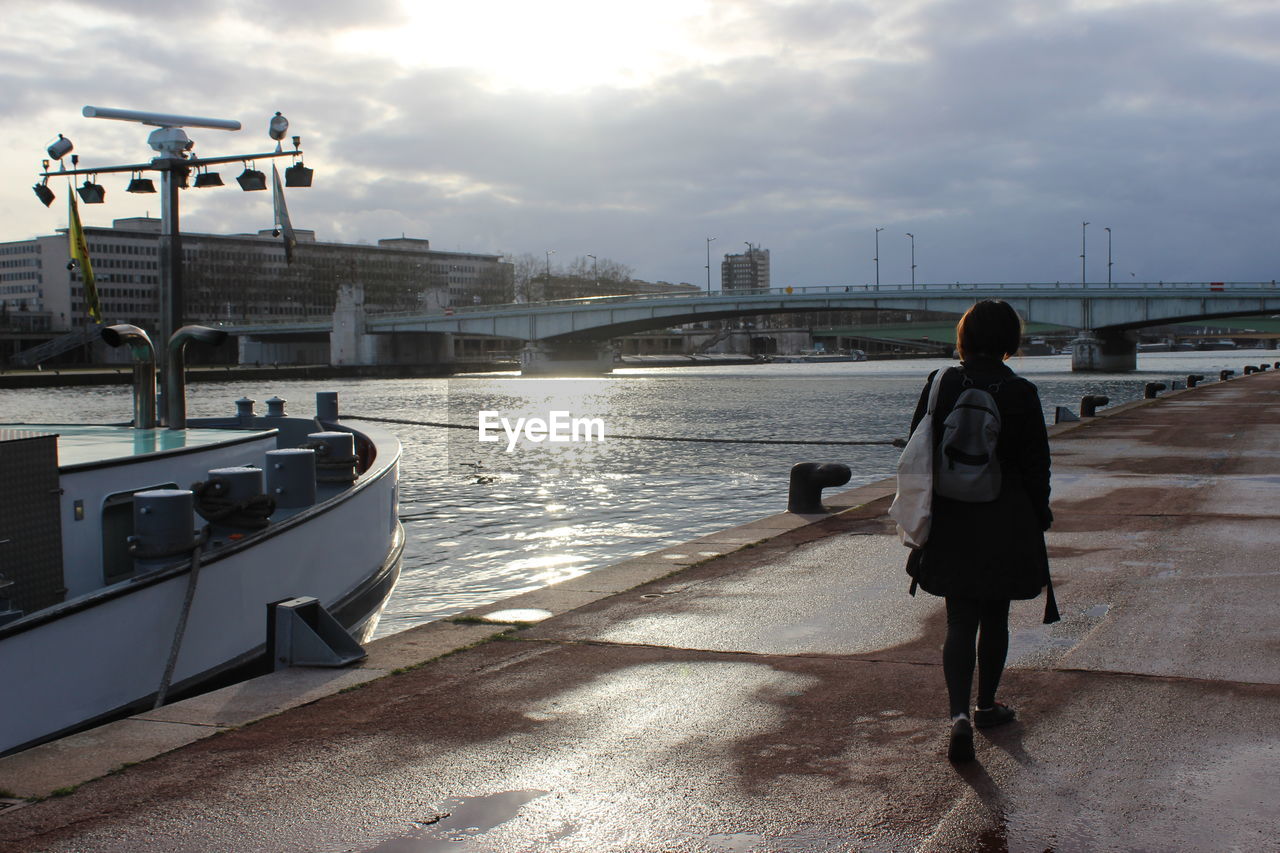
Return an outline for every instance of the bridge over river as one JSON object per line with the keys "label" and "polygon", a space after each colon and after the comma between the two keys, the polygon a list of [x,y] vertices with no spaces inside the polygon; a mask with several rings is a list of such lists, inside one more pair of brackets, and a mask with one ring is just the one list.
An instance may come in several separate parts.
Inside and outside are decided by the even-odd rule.
{"label": "bridge over river", "polygon": [[1026,321],[1078,331],[1073,357],[1074,370],[1122,371],[1136,368],[1136,329],[1176,322],[1280,313],[1280,288],[1273,282],[1092,283],[944,284],[783,288],[752,292],[617,296],[377,314],[365,312],[357,289],[345,289],[331,321],[227,326],[228,331],[249,340],[270,341],[297,335],[329,334],[333,364],[373,364],[410,358],[422,361],[447,360],[453,335],[491,336],[526,341],[523,363],[526,372],[554,372],[565,369],[609,369],[608,340],[622,335],[692,323],[752,316],[860,309],[938,312],[958,316],[979,299],[1003,299],[1013,305]]}

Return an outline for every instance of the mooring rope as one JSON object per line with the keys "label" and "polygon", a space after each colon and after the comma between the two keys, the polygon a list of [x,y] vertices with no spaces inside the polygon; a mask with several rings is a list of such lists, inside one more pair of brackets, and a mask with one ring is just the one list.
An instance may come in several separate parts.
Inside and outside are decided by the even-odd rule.
{"label": "mooring rope", "polygon": [[175,669],[193,602],[201,563],[201,548],[208,538],[208,526],[194,536],[192,542],[184,549],[191,552],[189,575],[183,602],[160,684],[157,691],[152,710],[160,708],[165,704],[168,692],[173,680]]}
{"label": "mooring rope", "polygon": [[[609,433],[605,438],[647,441],[722,444],[785,445],[874,446],[901,446],[901,440],[888,439],[874,440],[833,440],[718,438],[675,436],[660,436],[636,435]],[[342,413],[340,418],[395,424],[478,431],[479,425],[472,425],[390,418]]]}

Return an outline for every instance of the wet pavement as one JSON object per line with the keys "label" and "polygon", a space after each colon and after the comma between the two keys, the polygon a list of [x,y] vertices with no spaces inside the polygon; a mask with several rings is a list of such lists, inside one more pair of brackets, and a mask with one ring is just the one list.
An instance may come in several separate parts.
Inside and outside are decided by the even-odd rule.
{"label": "wet pavement", "polygon": [[[1014,603],[1010,660],[1000,697],[1020,710],[1018,723],[977,734],[978,761],[958,769],[946,761],[945,699],[939,652],[944,626],[940,600],[906,595],[905,556],[884,515],[885,496],[808,527],[776,519],[766,542],[737,531],[634,566],[637,572],[665,558],[677,572],[628,590],[625,572],[577,579],[572,608],[550,606],[552,592],[530,594],[470,614],[546,609],[552,617],[418,667],[364,682],[353,676],[348,690],[164,754],[41,802],[0,812],[0,851],[343,851],[388,853],[570,851],[1157,850],[1280,850],[1272,827],[1280,802],[1280,571],[1273,556],[1280,550],[1280,375],[1267,373],[1171,395],[1059,432],[1053,437],[1055,524],[1048,541],[1063,622],[1041,626],[1043,600]],[[408,631],[399,648],[430,635]]]}

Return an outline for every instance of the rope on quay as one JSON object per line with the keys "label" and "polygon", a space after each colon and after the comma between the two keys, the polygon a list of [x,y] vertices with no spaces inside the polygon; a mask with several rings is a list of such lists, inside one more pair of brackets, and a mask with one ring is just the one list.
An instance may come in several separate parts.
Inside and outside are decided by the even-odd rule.
{"label": "rope on quay", "polygon": [[[632,435],[610,433],[606,438],[646,441],[723,444],[787,445],[874,446],[902,446],[902,441],[890,439],[874,440],[803,440],[723,438]],[[479,425],[471,425],[389,418],[343,413],[340,418],[385,423],[478,431]]]}

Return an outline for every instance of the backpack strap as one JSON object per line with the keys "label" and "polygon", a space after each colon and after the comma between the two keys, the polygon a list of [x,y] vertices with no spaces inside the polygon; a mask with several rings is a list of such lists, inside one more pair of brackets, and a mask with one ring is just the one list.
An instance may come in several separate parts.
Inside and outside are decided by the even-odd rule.
{"label": "backpack strap", "polygon": [[1051,576],[1050,575],[1046,589],[1046,601],[1043,624],[1051,624],[1060,621],[1060,616],[1053,587]]}
{"label": "backpack strap", "polygon": [[931,386],[927,405],[926,416],[932,416],[935,410],[939,393],[945,374],[953,370],[959,369],[949,367],[944,369],[940,369],[936,372]]}
{"label": "backpack strap", "polygon": [[[962,388],[978,387],[971,376],[968,375],[962,367],[950,368],[957,371],[962,379]],[[994,396],[998,395],[1006,379],[1001,379],[987,386],[983,389]]]}

